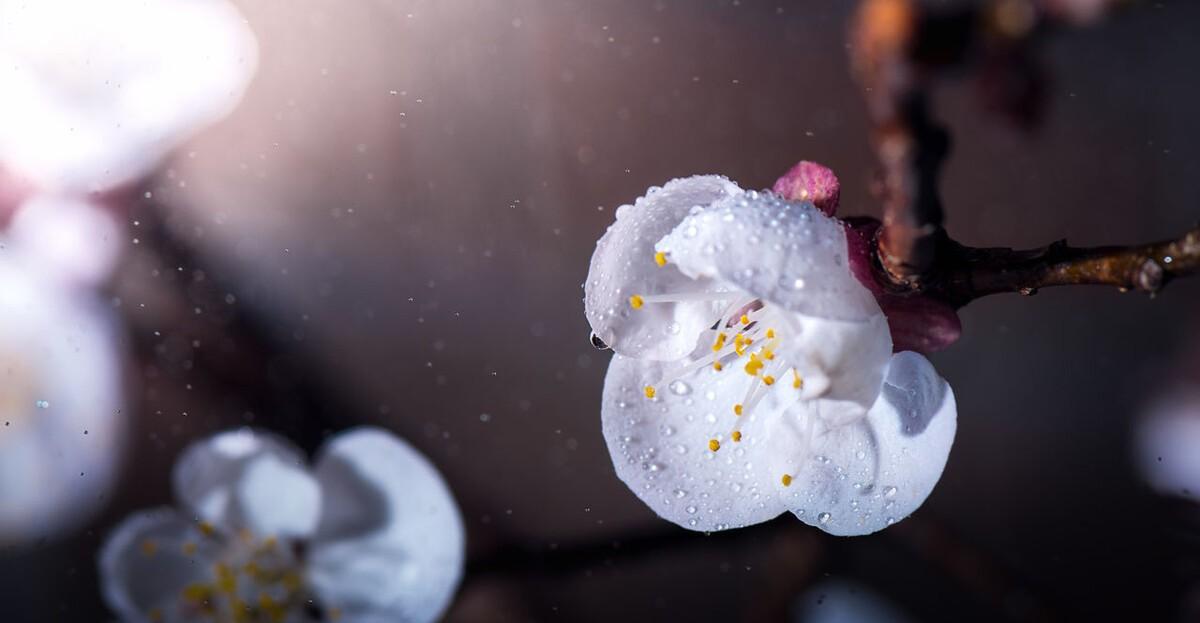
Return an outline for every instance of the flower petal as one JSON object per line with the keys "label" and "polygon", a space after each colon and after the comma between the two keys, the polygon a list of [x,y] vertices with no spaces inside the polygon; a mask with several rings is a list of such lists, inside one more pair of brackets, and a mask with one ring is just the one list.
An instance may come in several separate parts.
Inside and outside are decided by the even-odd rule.
{"label": "flower petal", "polygon": [[410,445],[382,429],[362,428],[338,435],[321,450],[315,471],[323,492],[324,513],[308,554],[309,582],[324,607],[339,609],[347,620],[356,621],[369,616],[391,615],[390,620],[433,621],[446,609],[462,575],[464,535],[460,513],[450,491],[433,465]]}
{"label": "flower petal", "polygon": [[1136,442],[1137,458],[1143,476],[1153,488],[1163,494],[1200,501],[1200,437],[1200,386],[1184,386],[1161,396],[1153,403],[1137,426]]}
{"label": "flower petal", "polygon": [[653,188],[642,198],[617,210],[616,220],[599,240],[591,261],[585,288],[585,312],[594,333],[616,352],[626,356],[665,360],[677,359],[691,352],[696,334],[710,326],[719,311],[720,302],[704,301],[647,304],[641,309],[631,309],[630,296],[663,294],[688,295],[713,290],[713,284],[705,280],[695,280],[683,275],[670,261],[662,265],[656,259],[655,244],[676,226],[696,206],[704,207],[723,197],[741,194],[740,188],[725,177],[708,175],[673,180],[660,189]]}
{"label": "flower petal", "polygon": [[310,536],[315,530],[320,515],[321,503],[321,492],[317,483],[306,467],[281,460],[277,455],[265,454],[247,462],[241,477],[236,485],[235,496],[239,527],[245,527],[260,538],[273,536],[297,538]]}
{"label": "flower petal", "polygon": [[236,104],[257,63],[256,43],[243,18],[229,2],[211,0],[112,0],[100,3],[65,0],[41,0],[33,2],[6,3],[0,14],[0,92],[5,93],[5,115],[0,121],[0,159],[41,185],[73,192],[99,190],[147,173],[186,134],[225,115]]}
{"label": "flower petal", "polygon": [[797,479],[801,485],[790,500],[793,511],[800,519],[832,534],[850,536],[875,532],[909,515],[921,505],[939,480],[948,457],[956,429],[956,404],[950,387],[923,356],[912,352],[902,352],[893,356],[882,392],[865,420],[847,426],[835,427],[818,436],[814,444],[814,455]]}
{"label": "flower petal", "polygon": [[[602,429],[617,475],[642,501],[663,518],[688,529],[706,531],[741,527],[769,520],[789,509],[775,496],[780,473],[770,469],[765,457],[803,453],[805,442],[779,428],[776,435],[767,434],[767,423],[778,418],[776,412],[785,407],[782,403],[762,404],[753,412],[742,417],[741,442],[732,442],[731,431],[738,419],[731,407],[742,400],[750,379],[734,369],[716,372],[707,366],[658,391],[653,399],[647,399],[642,391],[647,379],[659,378],[672,365],[615,355],[607,371],[602,406]],[[710,451],[709,439],[722,444],[717,452]]]}
{"label": "flower petal", "polygon": [[795,313],[834,320],[863,321],[882,313],[872,294],[855,279],[848,267],[846,234],[840,222],[825,215],[810,203],[786,201],[769,192],[750,191],[715,201],[707,210],[693,212],[658,243],[656,249],[667,254],[683,273],[692,278],[709,278],[732,284],[751,295]]}
{"label": "flower petal", "polygon": [[47,279],[10,255],[12,248],[0,249],[0,422],[0,543],[52,536],[86,521],[104,501],[113,482],[124,443],[126,427],[122,391],[119,328],[111,309],[85,293],[64,291],[59,282]]}
{"label": "flower petal", "polygon": [[[240,429],[221,433],[190,445],[177,461],[172,474],[174,488],[182,506],[198,518],[230,531],[246,528],[254,529],[272,525],[272,518],[250,515],[261,508],[258,502],[246,499],[248,495],[257,495],[272,477],[283,474],[282,469],[304,471],[304,455],[286,440],[272,434],[248,429]],[[305,495],[312,494],[307,485],[301,484],[294,472],[289,472],[283,479]],[[318,510],[314,504],[302,525],[315,526]],[[274,526],[284,529],[299,527],[285,523]]]}
{"label": "flower petal", "polygon": [[96,286],[109,276],[115,267],[124,240],[116,219],[110,211],[83,199],[42,194],[25,201],[16,212],[8,230],[11,246],[18,246],[33,268],[47,273],[54,278],[61,278],[67,283],[86,286]]}
{"label": "flower petal", "polygon": [[213,543],[200,535],[192,522],[172,509],[162,508],[135,513],[122,521],[112,532],[101,549],[98,560],[102,593],[109,607],[126,623],[149,622],[153,620],[174,622],[187,620],[180,611],[179,604],[184,588],[190,584],[209,581],[209,570],[218,553]]}

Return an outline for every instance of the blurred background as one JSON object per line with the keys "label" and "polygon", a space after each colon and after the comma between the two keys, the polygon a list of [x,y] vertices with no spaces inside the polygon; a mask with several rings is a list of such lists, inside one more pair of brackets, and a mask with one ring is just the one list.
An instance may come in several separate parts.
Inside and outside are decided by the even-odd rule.
{"label": "blurred background", "polygon": [[[1192,502],[1154,492],[1139,469],[1134,439],[1148,404],[1179,385],[1199,381],[1200,279],[1176,281],[1155,298],[1086,286],[983,299],[963,309],[963,340],[932,358],[959,400],[959,434],[939,487],[913,517],[874,536],[838,540],[784,517],[761,526],[715,535],[690,533],[658,519],[616,478],[600,430],[600,394],[609,354],[590,347],[580,290],[593,246],[620,206],[673,177],[721,172],[748,188],[766,187],[800,158],[828,164],[842,179],[842,214],[880,215],[869,188],[875,165],[861,96],[849,73],[845,33],[854,3],[845,1],[657,0],[368,1],[260,0],[237,2],[258,42],[258,70],[236,110],[180,147],[156,172],[122,189],[121,260],[103,292],[122,323],[128,406],[114,489],[92,489],[99,512],[66,533],[30,534],[0,547],[0,619],[7,621],[109,621],[99,595],[93,557],[106,532],[131,510],[170,502],[170,467],[186,443],[240,424],[271,428],[311,451],[330,433],[364,422],[385,426],[418,446],[442,471],[459,502],[468,530],[468,566],[449,621],[778,620],[915,621],[1200,620],[1200,509]],[[1029,51],[1043,75],[1044,109],[1032,127],[991,112],[976,73],[939,82],[934,105],[955,139],[942,184],[949,234],[967,245],[1032,247],[1065,237],[1079,245],[1125,244],[1176,236],[1200,220],[1200,88],[1192,59],[1200,58],[1200,3],[1140,2],[1086,28],[1055,30]],[[829,619],[843,601],[863,609]]]}

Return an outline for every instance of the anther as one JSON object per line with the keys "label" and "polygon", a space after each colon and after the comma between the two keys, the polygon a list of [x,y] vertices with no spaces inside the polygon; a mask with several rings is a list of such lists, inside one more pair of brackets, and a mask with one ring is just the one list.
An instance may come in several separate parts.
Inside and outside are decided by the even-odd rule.
{"label": "anther", "polygon": [[744,408],[742,404],[734,404],[733,408],[735,415],[740,416],[744,413],[743,412]]}
{"label": "anther", "polygon": [[730,434],[734,442],[740,442],[742,438],[742,433],[739,431],[734,431]]}
{"label": "anther", "polygon": [[644,393],[645,397],[649,399],[653,399],[656,395],[656,391],[654,387],[650,385],[644,386]]}
{"label": "anther", "polygon": [[642,308],[645,302],[642,296],[638,295],[632,295],[629,299],[630,306],[634,309],[638,309]]}
{"label": "anther", "polygon": [[723,364],[719,361],[714,361],[712,366],[714,370],[720,372],[723,368]]}
{"label": "anther", "polygon": [[791,485],[793,478],[790,474],[784,474],[781,478],[782,485],[786,487]]}
{"label": "anther", "polygon": [[667,261],[665,253],[661,252],[656,252],[654,256],[654,260],[656,264],[660,267],[666,266]]}
{"label": "anther", "polygon": [[765,375],[762,379],[765,385],[769,386],[773,385],[775,381],[774,377],[770,375]]}
{"label": "anther", "polygon": [[710,439],[708,443],[709,449],[714,452],[718,451],[720,448],[720,442],[715,439]]}

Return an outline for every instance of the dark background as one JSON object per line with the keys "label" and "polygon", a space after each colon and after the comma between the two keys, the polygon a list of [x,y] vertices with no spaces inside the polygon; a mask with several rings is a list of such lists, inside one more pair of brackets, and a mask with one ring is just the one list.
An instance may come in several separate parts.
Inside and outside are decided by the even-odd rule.
{"label": "dark background", "polygon": [[[843,179],[842,214],[879,214],[868,188],[874,165],[861,98],[849,74],[844,35],[852,2],[574,0],[338,2],[273,0],[241,3],[260,44],[261,68],[240,109],[201,136],[133,194],[129,251],[111,292],[126,303],[134,425],[122,483],[99,518],[78,535],[0,551],[0,619],[7,621],[106,621],[96,588],[94,553],[105,531],[136,508],[169,502],[169,468],[186,442],[245,422],[275,429],[313,450],[328,433],[364,421],[387,426],[416,444],[438,465],[458,498],[468,530],[468,569],[450,620],[770,620],[782,616],[804,588],[828,575],[857,580],[918,621],[1189,620],[1200,597],[1197,510],[1150,493],[1133,467],[1131,439],[1143,406],[1180,379],[1187,348],[1200,348],[1200,280],[1175,282],[1156,298],[1085,287],[986,298],[963,309],[964,339],[932,359],[959,398],[959,432],[945,474],[929,500],[912,518],[875,536],[834,539],[789,518],[717,536],[690,533],[659,520],[616,479],[599,428],[600,392],[609,355],[590,348],[580,297],[590,253],[617,206],[676,176],[722,172],[746,187],[766,187],[799,158],[825,162]],[[1129,243],[1175,236],[1200,220],[1199,3],[1142,2],[1091,28],[1053,33],[1034,53],[1049,75],[1044,123],[1030,133],[985,110],[969,73],[939,84],[934,104],[956,139],[942,185],[951,236],[974,246],[1036,246],[1061,238],[1085,245]]]}

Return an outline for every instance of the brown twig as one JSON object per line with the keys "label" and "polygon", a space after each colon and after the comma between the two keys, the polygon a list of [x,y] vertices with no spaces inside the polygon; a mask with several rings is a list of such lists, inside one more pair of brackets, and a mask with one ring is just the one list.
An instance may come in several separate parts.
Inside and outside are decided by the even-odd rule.
{"label": "brown twig", "polygon": [[1156,292],[1172,278],[1196,272],[1200,263],[1200,230],[1193,230],[1179,239],[1150,245],[1085,249],[1071,248],[1063,240],[1044,248],[1026,251],[966,248],[950,239],[942,227],[943,211],[937,185],[941,167],[951,148],[948,133],[931,118],[928,93],[932,77],[940,69],[973,58],[1028,58],[1023,49],[1038,32],[1038,27],[1054,20],[1067,21],[1072,0],[997,0],[952,14],[922,12],[915,0],[863,0],[851,28],[853,65],[863,89],[873,128],[873,142],[881,170],[878,191],[883,207],[883,224],[876,237],[877,272],[880,282],[895,292],[929,295],[960,306],[982,296],[1004,292],[1034,293],[1040,288],[1059,285],[1110,285],[1126,290]]}

